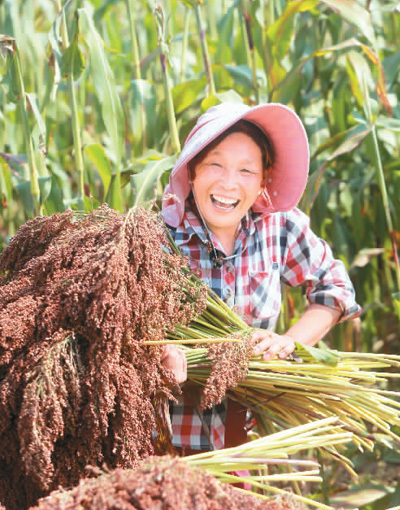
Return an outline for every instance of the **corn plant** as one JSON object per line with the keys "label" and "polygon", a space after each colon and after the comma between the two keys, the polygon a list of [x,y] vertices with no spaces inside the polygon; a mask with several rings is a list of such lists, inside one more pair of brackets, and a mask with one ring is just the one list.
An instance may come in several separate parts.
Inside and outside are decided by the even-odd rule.
{"label": "corn plant", "polygon": [[[254,104],[265,101],[278,101],[293,107],[305,123],[311,147],[310,180],[300,206],[311,215],[313,229],[330,242],[337,257],[344,261],[356,286],[357,298],[363,308],[361,329],[346,324],[338,326],[327,341],[340,350],[398,350],[400,313],[398,248],[400,240],[399,211],[400,174],[399,45],[400,13],[396,2],[325,0],[284,1],[228,0],[223,2],[166,0],[162,2],[79,0],[42,0],[38,3],[10,0],[0,2],[1,63],[0,106],[0,245],[4,246],[22,223],[35,214],[48,214],[68,208],[90,210],[105,201],[116,210],[125,211],[134,203],[157,204],[183,141],[200,113],[214,103],[228,99]],[[296,320],[304,304],[301,290],[286,294],[280,329]],[[16,56],[20,61],[21,81],[16,80]]]}

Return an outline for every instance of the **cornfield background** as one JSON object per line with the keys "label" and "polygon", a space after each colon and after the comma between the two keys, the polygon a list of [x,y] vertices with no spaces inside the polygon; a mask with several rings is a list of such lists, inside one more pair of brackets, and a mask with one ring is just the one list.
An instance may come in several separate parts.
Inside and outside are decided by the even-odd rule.
{"label": "cornfield background", "polygon": [[[399,353],[400,343],[400,270],[399,259],[400,227],[400,2],[387,0],[180,0],[149,1],[139,0],[0,0],[0,251],[25,220],[70,208],[89,211],[104,202],[123,212],[136,203],[158,203],[182,142],[200,113],[214,103],[228,99],[253,104],[276,101],[292,106],[302,119],[309,135],[311,154],[310,180],[300,207],[311,215],[313,229],[330,243],[336,256],[344,261],[354,283],[363,312],[361,321],[337,326],[326,341],[333,349]],[[298,317],[305,303],[301,291],[286,292],[280,330]]]}

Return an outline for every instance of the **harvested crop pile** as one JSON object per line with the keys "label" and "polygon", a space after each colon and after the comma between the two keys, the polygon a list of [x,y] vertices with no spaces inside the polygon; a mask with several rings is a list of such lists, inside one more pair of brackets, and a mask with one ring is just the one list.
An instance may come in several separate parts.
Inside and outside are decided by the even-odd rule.
{"label": "harvested crop pile", "polygon": [[227,510],[289,510],[295,508],[288,502],[263,501],[248,493],[242,492],[218,481],[214,477],[202,470],[191,467],[181,459],[166,456],[151,459],[142,462],[139,468],[132,470],[117,469],[107,474],[103,474],[96,478],[83,479],[76,488],[69,491],[56,491],[39,502],[38,506],[30,510],[63,510],[90,509],[109,510],[118,508],[128,510],[138,509],[143,510]]}
{"label": "harvested crop pile", "polygon": [[162,340],[167,329],[173,329],[177,323],[186,323],[205,307],[206,289],[198,285],[189,287],[181,269],[185,264],[184,258],[164,252],[162,246],[165,242],[164,229],[157,217],[138,208],[122,215],[103,206],[91,214],[81,215],[69,211],[47,217],[39,217],[23,225],[0,256],[0,501],[10,510],[23,510],[59,486],[70,487],[77,484],[87,465],[115,468],[131,468],[141,459],[153,454],[152,435],[156,425],[153,399],[170,397],[176,385],[172,374],[160,364],[162,347],[142,345],[144,341]]}

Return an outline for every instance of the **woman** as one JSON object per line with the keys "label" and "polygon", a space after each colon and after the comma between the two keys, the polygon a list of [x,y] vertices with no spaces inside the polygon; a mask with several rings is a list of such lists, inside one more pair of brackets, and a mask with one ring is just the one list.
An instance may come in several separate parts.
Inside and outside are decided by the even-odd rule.
{"label": "woman", "polygon": [[[328,245],[310,230],[308,217],[296,208],[305,188],[308,174],[309,156],[307,136],[300,119],[287,106],[270,103],[251,108],[243,104],[223,103],[211,108],[200,117],[187,139],[164,194],[162,210],[164,218],[178,246],[189,261],[190,267],[200,273],[202,279],[250,325],[261,329],[254,333],[254,353],[269,359],[274,357],[285,358],[295,349],[295,341],[306,345],[314,345],[337,323],[360,315],[360,309],[354,299],[354,290],[343,264],[334,258]],[[230,400],[202,413],[188,391],[179,404],[172,405],[173,444],[187,452],[233,446],[245,441],[245,412]],[[309,306],[299,320],[282,335],[272,332],[281,309],[281,283],[291,286],[306,285]],[[170,346],[164,350],[164,364],[174,372],[179,383],[186,381],[186,360],[183,351]]]}

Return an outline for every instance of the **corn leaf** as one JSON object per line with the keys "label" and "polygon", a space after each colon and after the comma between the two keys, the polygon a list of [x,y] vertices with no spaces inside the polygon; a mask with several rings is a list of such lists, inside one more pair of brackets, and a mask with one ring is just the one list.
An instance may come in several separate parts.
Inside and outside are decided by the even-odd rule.
{"label": "corn leaf", "polygon": [[375,34],[370,13],[359,3],[355,0],[320,0],[328,6],[349,23],[357,27],[364,36],[374,45],[376,44]]}
{"label": "corn leaf", "polygon": [[111,139],[111,149],[115,154],[116,164],[119,165],[123,154],[124,128],[124,116],[120,99],[117,89],[114,75],[104,51],[104,43],[97,31],[92,19],[85,9],[78,9],[77,13],[79,26],[85,42],[88,46],[89,52],[91,71],[91,75],[101,108],[102,118],[106,129]]}
{"label": "corn leaf", "polygon": [[176,159],[176,156],[170,156],[170,157],[153,160],[146,162],[143,171],[137,174],[131,176],[131,183],[134,194],[133,206],[141,206],[155,200],[155,192],[158,181],[161,175],[166,171],[172,168]]}
{"label": "corn leaf", "polygon": [[92,144],[85,146],[84,151],[92,162],[99,173],[104,187],[104,193],[107,194],[110,186],[112,175],[112,169],[110,161],[106,154],[104,149],[102,145],[98,144]]}

